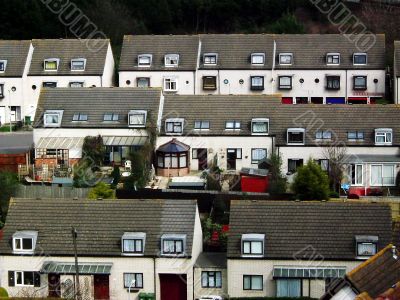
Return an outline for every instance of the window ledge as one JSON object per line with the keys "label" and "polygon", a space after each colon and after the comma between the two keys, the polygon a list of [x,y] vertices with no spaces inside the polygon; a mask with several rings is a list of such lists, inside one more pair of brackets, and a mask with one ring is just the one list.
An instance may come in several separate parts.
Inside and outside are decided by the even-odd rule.
{"label": "window ledge", "polygon": [[144,256],[144,253],[121,253],[122,256],[127,256],[136,257],[140,257]]}

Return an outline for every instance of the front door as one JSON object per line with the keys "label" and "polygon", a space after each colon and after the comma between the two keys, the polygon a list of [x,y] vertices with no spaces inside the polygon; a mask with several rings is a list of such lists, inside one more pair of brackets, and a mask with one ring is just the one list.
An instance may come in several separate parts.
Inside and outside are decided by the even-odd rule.
{"label": "front door", "polygon": [[227,170],[236,170],[236,165],[237,153],[237,149],[227,149]]}
{"label": "front door", "polygon": [[161,298],[161,300],[187,300],[187,279],[186,275],[161,274],[160,275]]}
{"label": "front door", "polygon": [[198,170],[206,170],[208,167],[208,158],[207,149],[197,149],[198,166]]}
{"label": "front door", "polygon": [[61,296],[60,274],[48,274],[48,296],[51,298],[60,298]]}
{"label": "front door", "polygon": [[110,299],[109,286],[109,275],[94,275],[94,299],[97,300],[108,300]]}

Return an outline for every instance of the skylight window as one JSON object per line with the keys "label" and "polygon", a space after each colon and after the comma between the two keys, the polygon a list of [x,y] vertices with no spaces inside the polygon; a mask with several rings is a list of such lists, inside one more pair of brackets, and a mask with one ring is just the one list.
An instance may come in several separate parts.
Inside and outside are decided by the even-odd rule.
{"label": "skylight window", "polygon": [[56,58],[52,58],[50,59],[45,59],[44,62],[44,70],[47,71],[57,71],[59,66],[60,59]]}
{"label": "skylight window", "polygon": [[72,59],[71,62],[71,70],[74,71],[84,71],[86,67],[86,59],[80,58],[78,59]]}
{"label": "skylight window", "polygon": [[5,72],[7,65],[7,60],[0,60],[0,73]]}
{"label": "skylight window", "polygon": [[113,113],[105,113],[103,117],[103,121],[119,121],[119,114]]}
{"label": "skylight window", "polygon": [[74,114],[73,117],[73,121],[88,121],[88,116],[87,114],[77,113],[78,114]]}

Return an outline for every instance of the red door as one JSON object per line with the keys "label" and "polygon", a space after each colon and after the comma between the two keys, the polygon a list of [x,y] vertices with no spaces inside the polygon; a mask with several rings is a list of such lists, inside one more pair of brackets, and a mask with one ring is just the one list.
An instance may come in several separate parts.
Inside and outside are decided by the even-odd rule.
{"label": "red door", "polygon": [[94,299],[97,300],[108,300],[110,299],[109,292],[109,275],[94,275]]}
{"label": "red door", "polygon": [[164,274],[160,274],[161,297],[161,300],[187,300],[187,280],[186,275],[178,275]]}

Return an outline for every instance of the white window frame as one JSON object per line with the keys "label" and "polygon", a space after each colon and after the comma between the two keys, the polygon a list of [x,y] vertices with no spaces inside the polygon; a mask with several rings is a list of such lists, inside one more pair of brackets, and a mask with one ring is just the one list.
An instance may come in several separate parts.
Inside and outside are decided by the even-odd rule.
{"label": "white window frame", "polygon": [[[340,65],[341,61],[341,57],[340,53],[327,53],[326,58],[326,63],[327,65],[331,65],[335,66]],[[332,56],[332,62],[334,56],[338,56],[338,63],[329,62],[329,57]]]}
{"label": "white window frame", "polygon": [[0,63],[3,63],[3,70],[0,70],[0,73],[5,73],[7,66],[7,60],[0,60]]}
{"label": "white window frame", "polygon": [[[44,66],[43,64],[44,71],[49,72],[57,72],[59,68],[60,60],[59,58],[49,58],[44,60]],[[57,65],[56,69],[48,69],[46,68],[46,64],[50,62],[56,62],[56,67]]]}
{"label": "white window frame", "polygon": [[[218,54],[216,53],[205,53],[203,56],[203,64],[205,65],[209,65],[214,66],[218,64]],[[207,62],[207,57],[215,57],[215,62]]]}
{"label": "white window frame", "polygon": [[[270,126],[270,119],[268,118],[254,118],[256,119],[252,119],[251,124],[251,129],[252,135],[267,135],[269,134]],[[258,124],[256,123],[266,123],[267,125],[267,131],[265,132],[254,132],[253,127],[254,124]]]}
{"label": "white window frame", "polygon": [[[185,120],[182,118],[171,118],[165,120],[165,133],[168,135],[182,135],[184,130]],[[180,122],[181,130],[180,132],[175,131],[175,126]],[[168,125],[169,123],[173,123],[173,131],[169,131],[168,129]]]}
{"label": "white window frame", "polygon": [[[241,256],[244,257],[249,257],[249,258],[253,257],[257,258],[264,257],[265,247],[265,234],[243,234],[241,240]],[[254,243],[261,243],[261,248],[262,252],[260,253],[253,253],[252,250],[252,244]],[[245,243],[249,243],[250,245],[250,253],[244,253]]]}
{"label": "white window frame", "polygon": [[[392,145],[393,143],[393,130],[389,128],[378,128],[380,129],[375,129],[375,145]],[[384,142],[378,142],[377,139],[378,137],[382,137],[383,136],[385,140]],[[390,135],[392,141],[388,142],[388,135]]]}
{"label": "white window frame", "polygon": [[[257,66],[261,66],[265,65],[265,53],[252,53],[251,56],[251,64]],[[262,63],[256,62],[255,59],[258,58],[262,58]]]}
{"label": "white window frame", "polygon": [[[279,64],[282,65],[293,65],[293,53],[280,53],[279,56]],[[290,58],[290,62],[288,63],[282,62],[282,58],[285,56],[291,57]]]}
{"label": "white window frame", "polygon": [[[74,58],[76,59],[71,59],[71,71],[76,72],[82,72],[86,70],[86,66],[87,60],[84,58]],[[76,63],[77,62],[83,62],[83,69],[74,69],[73,66],[74,68],[74,63]]]}
{"label": "white window frame", "polygon": [[[287,145],[305,145],[305,129],[303,128],[288,128],[287,131]],[[303,135],[303,142],[299,143],[301,142],[295,143],[297,142],[289,142],[289,133],[302,133]]]}
{"label": "white window frame", "polygon": [[[361,53],[354,53],[353,56],[353,65],[358,66],[360,66],[361,64],[361,66],[369,64],[368,63],[368,55],[367,53],[363,53],[359,52]],[[365,56],[366,59],[364,60],[366,61],[365,64],[355,63],[355,56]]]}
{"label": "white window frame", "polygon": [[[347,174],[349,182],[351,186],[364,186],[364,173],[365,169],[364,168],[364,164],[360,164],[354,163],[356,164],[349,164],[347,170]],[[361,165],[361,182],[357,181],[359,173],[358,169]],[[355,168],[354,172],[355,176],[354,184],[353,181],[352,174],[353,172],[353,167]]]}
{"label": "white window frame", "polygon": [[[38,233],[37,231],[18,231],[20,232],[15,232],[12,237],[12,241],[13,251],[14,254],[33,254],[35,250],[36,246],[37,239]],[[25,239],[30,239],[32,242],[32,248],[30,249],[24,249],[23,246],[23,240]],[[18,239],[20,242],[21,248],[17,249],[16,244]]]}
{"label": "white window frame", "polygon": [[[70,81],[69,83],[69,87],[72,88],[83,88],[85,86],[85,82],[83,81]],[[75,84],[80,84],[80,86],[71,86]]]}
{"label": "white window frame", "polygon": [[[138,56],[138,67],[151,67],[152,63],[153,55],[151,54],[141,54],[139,55]],[[149,58],[149,64],[146,63],[146,64],[141,63],[141,59],[143,59],[144,58]]]}
{"label": "white window frame", "polygon": [[[17,287],[34,287],[35,285],[35,272],[31,271],[14,271],[14,285]],[[33,278],[32,279],[33,284],[30,285],[26,284],[25,283],[25,273],[32,273]],[[19,273],[21,274],[22,284],[18,284],[17,281],[17,273]]]}
{"label": "white window frame", "polygon": [[[178,81],[176,77],[165,77],[163,81],[164,81],[164,91],[169,92],[174,92],[178,91]],[[170,87],[174,84],[175,84],[175,88],[174,89]],[[168,84],[168,88],[167,86]]]}
{"label": "white window frame", "polygon": [[[60,127],[62,122],[63,112],[62,110],[49,110],[44,113],[44,118],[43,123],[44,121],[44,127]],[[49,115],[56,116],[57,114],[58,119],[58,123],[47,123],[47,116],[51,116]]]}
{"label": "white window frame", "polygon": [[[165,62],[165,67],[177,67],[179,66],[180,56],[179,54],[166,54],[164,58]],[[171,63],[171,60],[175,60],[177,62],[175,63]]]}
{"label": "white window frame", "polygon": [[[359,259],[368,259],[372,257],[378,253],[378,247],[379,237],[377,236],[357,236],[355,237],[356,243],[356,258]],[[369,244],[375,245],[375,254],[367,255],[360,255],[359,250],[358,248],[360,244],[366,244],[371,245]]]}
{"label": "white window frame", "polygon": [[[129,127],[136,128],[144,128],[146,127],[147,117],[147,111],[143,110],[133,110],[129,112],[128,117]],[[133,115],[144,115],[144,124],[132,124],[131,121],[131,116],[135,116]]]}
{"label": "white window frame", "polygon": [[[379,186],[383,187],[388,186],[395,186],[396,184],[396,164],[392,163],[372,163],[370,166],[370,186]],[[385,184],[383,174],[385,165],[386,166],[394,167],[393,168],[393,173],[391,178],[393,178],[393,183],[389,184]],[[382,182],[379,184],[377,184],[373,182],[372,181],[373,176],[372,175],[372,171],[373,167],[380,167],[382,176],[381,178]]]}

